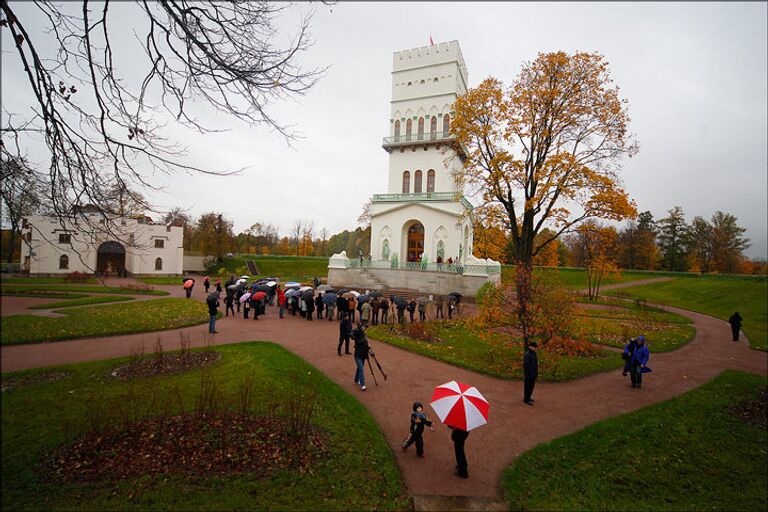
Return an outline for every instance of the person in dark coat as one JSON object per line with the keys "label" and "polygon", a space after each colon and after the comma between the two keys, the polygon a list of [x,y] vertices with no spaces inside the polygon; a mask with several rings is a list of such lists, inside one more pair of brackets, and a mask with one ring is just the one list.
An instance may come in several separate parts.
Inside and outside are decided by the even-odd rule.
{"label": "person in dark coat", "polygon": [[423,433],[425,425],[429,427],[431,431],[434,431],[432,423],[423,412],[423,405],[419,402],[414,402],[413,409],[410,420],[410,435],[403,441],[402,445],[403,451],[406,451],[408,447],[414,443],[416,444],[417,456],[422,458],[425,456],[424,452]]}
{"label": "person in dark coat", "polygon": [[649,350],[645,342],[645,338],[642,336],[638,336],[637,341],[637,345],[630,361],[630,369],[631,387],[640,389],[642,386],[642,369],[645,368],[649,358]]}
{"label": "person in dark coat", "polygon": [[415,300],[412,299],[407,305],[407,309],[409,313],[410,321],[412,324],[414,321],[414,315],[416,308],[417,304],[416,304]]}
{"label": "person in dark coat", "polygon": [[235,296],[235,301],[237,309],[237,312],[240,313],[241,311],[241,304],[240,299],[245,292],[244,292],[243,288],[240,287],[236,289]]}
{"label": "person in dark coat", "polygon": [[208,294],[210,286],[210,279],[207,275],[206,277],[205,275],[203,283],[206,295],[207,294]]}
{"label": "person in dark coat", "polygon": [[190,278],[183,281],[185,282],[191,280],[193,284],[190,287],[186,288],[185,289],[186,298],[188,299],[191,298],[195,282],[195,280]]}
{"label": "person in dark coat", "polygon": [[377,325],[379,321],[379,313],[381,302],[378,297],[374,297],[370,302],[371,307],[372,311],[372,325]]}
{"label": "person in dark coat", "polygon": [[732,337],[733,341],[739,341],[739,336],[743,320],[739,313],[735,312],[729,319],[729,323],[731,326],[732,333]]}
{"label": "person in dark coat", "polygon": [[216,334],[215,325],[218,312],[219,302],[219,296],[218,292],[214,292],[209,295],[206,300],[209,311],[209,334]]}
{"label": "person in dark coat", "polygon": [[356,365],[355,384],[360,384],[362,392],[366,390],[364,373],[365,365],[369,355],[369,345],[363,329],[357,328],[352,331],[352,336],[355,340],[354,355]]}
{"label": "person in dark coat", "polygon": [[249,318],[250,304],[250,297],[246,300],[242,301],[243,315],[244,320]]}
{"label": "person in dark coat", "polygon": [[454,444],[456,463],[457,475],[463,478],[468,478],[468,465],[464,448],[466,440],[469,434],[469,432],[456,427],[448,426],[452,431],[451,438]]}
{"label": "person in dark coat", "polygon": [[341,349],[343,343],[345,346],[345,354],[350,354],[349,348],[350,340],[350,336],[352,332],[352,324],[347,315],[345,314],[342,319],[340,323],[339,330],[339,341],[337,351],[339,356],[343,355],[342,354]]}
{"label": "person in dark coat", "polygon": [[229,316],[229,312],[231,311],[233,316],[235,316],[234,305],[235,298],[233,292],[228,290],[225,297],[225,305],[226,307],[225,312],[225,316]]}
{"label": "person in dark coat", "polygon": [[388,317],[390,306],[389,301],[385,298],[381,300],[380,306],[382,317],[382,323],[387,325],[388,321]]}
{"label": "person in dark coat", "polygon": [[444,308],[444,300],[443,296],[438,294],[435,298],[436,310],[436,319],[444,319],[443,306]]}
{"label": "person in dark coat", "polygon": [[538,375],[538,361],[536,352],[537,348],[537,343],[534,341],[529,344],[525,351],[523,364],[524,374],[524,402],[528,405],[532,406],[534,401],[532,395]]}
{"label": "person in dark coat", "polygon": [[317,317],[315,317],[319,320],[323,318],[324,303],[323,298],[324,298],[322,293],[320,293],[315,299],[315,304],[317,313]]}
{"label": "person in dark coat", "polygon": [[338,319],[341,320],[348,310],[348,300],[339,295],[336,300],[336,307],[337,311]]}
{"label": "person in dark coat", "polygon": [[216,291],[217,293],[221,293],[223,291],[222,289],[222,285],[220,280],[217,280],[215,284],[216,286]]}
{"label": "person in dark coat", "polygon": [[405,324],[405,311],[407,306],[406,301],[402,300],[400,301],[395,303],[397,311],[397,319],[398,323],[403,324]]}
{"label": "person in dark coat", "polygon": [[315,305],[314,298],[312,297],[308,297],[305,299],[306,311],[306,318],[308,321],[312,321],[312,317],[315,309]]}

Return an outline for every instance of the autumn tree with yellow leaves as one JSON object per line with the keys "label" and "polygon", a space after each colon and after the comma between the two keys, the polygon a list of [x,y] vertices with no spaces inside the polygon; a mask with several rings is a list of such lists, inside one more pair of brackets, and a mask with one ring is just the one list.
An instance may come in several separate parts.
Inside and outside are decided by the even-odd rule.
{"label": "autumn tree with yellow leaves", "polygon": [[[637,146],[628,130],[629,119],[626,100],[620,98],[618,87],[613,84],[607,64],[599,53],[541,53],[533,62],[525,63],[519,76],[506,89],[498,79],[489,78],[457,99],[450,131],[468,155],[457,178],[482,199],[484,205],[497,205],[504,213],[504,225],[511,235],[512,254],[518,266],[530,268],[534,257],[562,234],[572,230],[587,219],[622,220],[636,216],[636,206],[625,191],[618,174],[622,157],[635,155]],[[530,294],[530,289],[518,284],[518,293]],[[547,226],[551,233],[549,237],[537,237]]]}

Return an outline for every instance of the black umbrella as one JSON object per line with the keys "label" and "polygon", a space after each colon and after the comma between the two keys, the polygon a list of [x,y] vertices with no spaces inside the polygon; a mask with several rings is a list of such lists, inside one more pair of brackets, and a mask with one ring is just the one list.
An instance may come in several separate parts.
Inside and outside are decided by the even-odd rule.
{"label": "black umbrella", "polygon": [[397,306],[403,308],[407,306],[407,301],[404,297],[400,296],[395,296],[392,300],[393,303]]}
{"label": "black umbrella", "polygon": [[336,291],[336,292],[338,295],[342,295],[349,292],[351,290],[344,288],[342,289]]}
{"label": "black umbrella", "polygon": [[261,291],[267,293],[270,291],[270,287],[265,284],[257,284],[251,286],[252,290],[252,291],[256,292],[257,291]]}
{"label": "black umbrella", "polygon": [[207,296],[206,301],[209,304],[214,304],[218,301],[219,297],[218,293],[214,292],[215,293],[211,293]]}
{"label": "black umbrella", "polygon": [[336,293],[332,292],[328,292],[324,294],[323,299],[323,303],[326,305],[335,305],[337,298],[338,297]]}
{"label": "black umbrella", "polygon": [[370,299],[369,295],[365,294],[364,294],[357,297],[357,300],[359,304],[362,304],[366,302]]}
{"label": "black umbrella", "polygon": [[368,296],[372,298],[375,297],[380,297],[383,295],[382,292],[378,291],[379,290],[374,290],[369,293]]}
{"label": "black umbrella", "polygon": [[306,291],[302,293],[301,298],[302,296],[302,299],[306,300],[314,297],[314,290],[306,290]]}

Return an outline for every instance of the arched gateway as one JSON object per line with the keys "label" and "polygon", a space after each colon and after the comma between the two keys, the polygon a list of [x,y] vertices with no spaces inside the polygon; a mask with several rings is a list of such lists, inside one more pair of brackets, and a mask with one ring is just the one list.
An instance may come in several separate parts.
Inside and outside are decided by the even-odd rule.
{"label": "arched gateway", "polygon": [[419,222],[415,222],[408,228],[407,235],[407,262],[416,262],[420,261],[424,250],[424,226]]}
{"label": "arched gateway", "polygon": [[97,272],[102,273],[108,271],[111,273],[115,272],[119,269],[125,269],[125,263],[126,251],[123,245],[115,241],[108,241],[101,244],[97,250]]}

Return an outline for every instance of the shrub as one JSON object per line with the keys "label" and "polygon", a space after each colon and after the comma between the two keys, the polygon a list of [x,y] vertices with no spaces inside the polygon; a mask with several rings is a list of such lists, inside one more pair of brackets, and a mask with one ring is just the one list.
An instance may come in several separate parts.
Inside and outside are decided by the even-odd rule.
{"label": "shrub", "polygon": [[485,300],[495,291],[496,287],[494,283],[490,282],[486,282],[479,288],[476,294],[475,298],[475,302],[479,305],[483,305]]}
{"label": "shrub", "polygon": [[64,278],[66,282],[81,283],[86,281],[90,278],[87,274],[76,271],[68,274]]}

